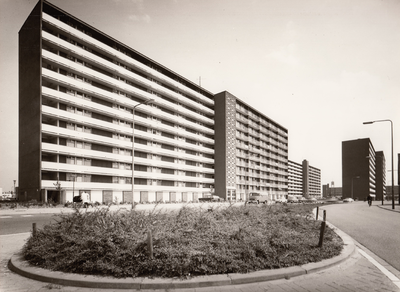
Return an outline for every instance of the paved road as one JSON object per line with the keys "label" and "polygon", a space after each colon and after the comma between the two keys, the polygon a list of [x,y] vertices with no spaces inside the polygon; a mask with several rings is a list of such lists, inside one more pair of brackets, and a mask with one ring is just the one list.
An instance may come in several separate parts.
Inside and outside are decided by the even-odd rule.
{"label": "paved road", "polygon": [[53,220],[54,216],[53,214],[15,214],[11,215],[4,215],[0,216],[0,235],[14,234],[28,232],[32,231],[32,223],[36,223],[37,229],[42,228],[46,224],[50,223]]}
{"label": "paved road", "polygon": [[321,207],[327,211],[327,221],[328,221],[349,235],[358,242],[366,247],[395,268],[400,271],[400,213],[382,209],[377,206],[379,202],[375,202],[370,208],[366,202],[356,202],[345,204],[337,204]]}

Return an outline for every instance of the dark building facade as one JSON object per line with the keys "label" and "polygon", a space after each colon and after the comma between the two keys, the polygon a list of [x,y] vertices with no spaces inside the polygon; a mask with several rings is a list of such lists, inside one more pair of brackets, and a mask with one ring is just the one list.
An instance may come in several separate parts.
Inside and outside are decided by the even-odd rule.
{"label": "dark building facade", "polygon": [[376,197],[376,157],[374,148],[369,138],[361,139],[346,141],[342,141],[342,194],[343,198],[349,197],[354,199],[356,198],[363,199],[369,195]]}
{"label": "dark building facade", "polygon": [[387,191],[386,188],[386,168],[385,157],[383,151],[380,151],[376,152],[376,190],[376,200],[385,200]]}

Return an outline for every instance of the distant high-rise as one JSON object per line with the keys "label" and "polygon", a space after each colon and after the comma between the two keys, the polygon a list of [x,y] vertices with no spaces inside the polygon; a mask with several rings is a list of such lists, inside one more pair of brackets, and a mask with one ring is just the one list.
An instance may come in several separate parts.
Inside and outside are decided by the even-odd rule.
{"label": "distant high-rise", "polygon": [[387,191],[386,190],[386,166],[385,157],[383,151],[377,151],[376,154],[376,200],[380,200],[385,199]]}
{"label": "distant high-rise", "polygon": [[289,195],[304,196],[304,197],[321,196],[321,171],[317,168],[309,165],[309,163],[307,160],[303,160],[302,164],[297,163],[289,160],[288,164],[289,168],[288,171],[289,173],[288,184]]}
{"label": "distant high-rise", "polygon": [[376,198],[376,156],[374,148],[369,138],[361,139],[346,141],[342,141],[342,196],[354,198],[363,199],[369,195]]}

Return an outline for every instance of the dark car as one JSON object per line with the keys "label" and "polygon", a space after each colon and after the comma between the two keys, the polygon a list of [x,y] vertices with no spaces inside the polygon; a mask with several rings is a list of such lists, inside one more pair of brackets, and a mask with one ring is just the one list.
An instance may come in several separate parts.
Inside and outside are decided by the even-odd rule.
{"label": "dark car", "polygon": [[[79,196],[74,196],[73,199],[73,203],[76,203],[81,204],[82,202],[82,200],[81,195],[77,195]],[[92,202],[85,202],[83,205],[84,208],[88,208],[89,206],[94,207],[95,204]]]}

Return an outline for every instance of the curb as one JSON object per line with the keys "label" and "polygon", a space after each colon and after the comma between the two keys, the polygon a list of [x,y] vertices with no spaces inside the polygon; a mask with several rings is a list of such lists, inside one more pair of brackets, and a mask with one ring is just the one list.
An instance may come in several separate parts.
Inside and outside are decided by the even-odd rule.
{"label": "curb", "polygon": [[378,207],[384,210],[395,212],[396,212],[400,213],[400,210],[383,207],[382,205],[377,205]]}
{"label": "curb", "polygon": [[39,281],[67,286],[91,288],[116,289],[176,289],[210,287],[244,284],[284,279],[317,272],[339,264],[351,257],[356,251],[354,242],[350,236],[328,223],[329,226],[342,238],[344,245],[341,254],[333,258],[320,261],[320,262],[279,269],[258,271],[247,274],[227,274],[221,275],[201,276],[186,280],[157,278],[153,279],[141,277],[142,278],[129,278],[121,279],[115,278],[57,272],[44,269],[33,266],[23,259],[22,255],[18,254],[14,254],[8,262],[8,266],[10,270],[22,276]]}

